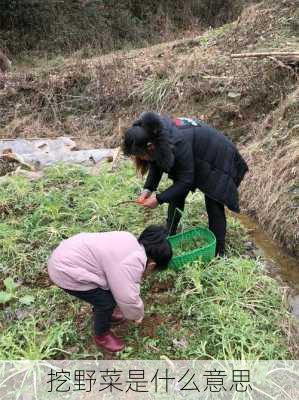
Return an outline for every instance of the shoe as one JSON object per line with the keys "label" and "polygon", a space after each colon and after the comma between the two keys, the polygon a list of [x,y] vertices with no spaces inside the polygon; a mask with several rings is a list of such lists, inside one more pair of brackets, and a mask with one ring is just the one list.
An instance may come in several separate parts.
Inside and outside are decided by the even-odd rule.
{"label": "shoe", "polygon": [[121,351],[125,348],[125,344],[122,339],[121,339],[114,335],[112,331],[108,331],[102,335],[98,336],[94,336],[94,340],[97,346],[101,348],[101,349],[111,353],[116,353]]}
{"label": "shoe", "polygon": [[216,256],[223,257],[225,257],[225,242],[223,241],[217,241],[216,246]]}
{"label": "shoe", "polygon": [[113,312],[112,316],[112,320],[111,321],[114,326],[118,325],[124,322],[125,320],[125,318],[121,310],[117,307],[116,307]]}
{"label": "shoe", "polygon": [[224,258],[226,255],[225,250],[223,249],[219,249],[216,254],[216,256]]}

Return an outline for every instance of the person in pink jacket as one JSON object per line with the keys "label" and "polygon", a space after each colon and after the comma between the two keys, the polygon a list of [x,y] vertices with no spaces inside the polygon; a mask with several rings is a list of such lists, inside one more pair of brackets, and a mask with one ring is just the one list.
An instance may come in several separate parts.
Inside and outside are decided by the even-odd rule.
{"label": "person in pink jacket", "polygon": [[141,323],[144,316],[144,306],[140,294],[140,285],[145,274],[156,270],[165,269],[172,257],[172,250],[167,238],[167,230],[161,226],[152,225],[145,229],[138,239],[130,233],[121,231],[98,233],[81,233],[63,241],[53,252],[48,261],[48,271],[50,280],[71,295],[90,303],[93,307],[95,336],[94,337],[95,343],[104,350],[111,352],[117,352],[123,350],[125,346],[124,342],[110,331],[112,323],[120,323],[125,319],[132,320]]}

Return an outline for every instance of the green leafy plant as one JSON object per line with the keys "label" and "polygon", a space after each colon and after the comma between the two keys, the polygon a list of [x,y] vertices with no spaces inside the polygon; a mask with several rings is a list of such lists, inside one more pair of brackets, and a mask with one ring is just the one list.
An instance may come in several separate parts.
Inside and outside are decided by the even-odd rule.
{"label": "green leafy plant", "polygon": [[205,239],[200,237],[196,237],[198,238],[193,238],[189,240],[182,240],[179,244],[178,246],[174,247],[174,256],[177,256],[182,254],[199,248],[204,247],[207,243]]}
{"label": "green leafy plant", "polygon": [[6,290],[4,291],[0,291],[0,304],[4,304],[10,301],[15,297],[17,285],[16,284],[12,278],[6,278],[3,282]]}
{"label": "green leafy plant", "polygon": [[12,278],[8,277],[3,281],[5,289],[7,290],[3,291],[0,291],[0,304],[5,304],[17,298],[19,302],[24,305],[29,306],[34,302],[34,298],[33,296],[28,294],[20,297],[18,296],[17,289],[19,286]]}
{"label": "green leafy plant", "polygon": [[22,304],[28,306],[29,306],[33,303],[34,303],[35,298],[33,297],[35,296],[29,295],[25,295],[25,296],[18,298],[18,301]]}

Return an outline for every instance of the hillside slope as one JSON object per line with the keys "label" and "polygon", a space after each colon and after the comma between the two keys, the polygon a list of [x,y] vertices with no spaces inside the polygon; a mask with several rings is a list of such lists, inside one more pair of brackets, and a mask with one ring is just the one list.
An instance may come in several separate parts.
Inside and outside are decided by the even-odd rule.
{"label": "hillside slope", "polygon": [[268,231],[294,253],[299,254],[297,225],[299,219],[297,177],[298,154],[296,145],[298,138],[298,65],[282,62],[274,57],[231,59],[231,53],[278,51],[298,51],[298,0],[285,0],[281,2],[266,0],[246,9],[237,21],[206,32],[204,36],[126,52],[122,51],[101,57],[58,59],[30,70],[20,70],[8,75],[5,85],[0,94],[0,110],[1,114],[0,137],[56,136],[69,134],[92,146],[117,146],[120,140],[119,125],[125,126],[141,112],[150,109],[173,115],[184,115],[201,117],[223,131],[242,147],[242,151],[252,169],[243,184],[242,195],[244,210],[254,215]]}
{"label": "hillside slope", "polygon": [[251,143],[244,147],[243,151],[247,159],[250,169],[246,182],[242,188],[242,204],[248,213],[256,217],[262,226],[295,254],[299,255],[299,215],[298,211],[299,201],[299,185],[298,176],[299,154],[299,89],[297,89],[284,99],[278,108],[267,116],[261,125],[257,127],[254,138]]}
{"label": "hillside slope", "polygon": [[11,57],[20,59],[25,58],[30,59],[32,55],[71,54],[77,50],[91,55],[97,49],[102,52],[106,52],[125,47],[130,48],[168,40],[184,32],[196,29],[200,31],[207,26],[218,26],[237,17],[248,0],[166,0],[162,2],[158,0],[143,0],[142,2],[133,0],[45,0],[41,1],[31,0],[2,0],[0,4],[0,45]]}

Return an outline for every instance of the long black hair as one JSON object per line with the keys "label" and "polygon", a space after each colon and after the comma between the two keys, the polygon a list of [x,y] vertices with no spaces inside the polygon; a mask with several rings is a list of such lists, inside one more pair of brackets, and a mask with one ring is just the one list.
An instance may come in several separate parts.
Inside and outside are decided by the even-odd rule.
{"label": "long black hair", "polygon": [[159,271],[160,270],[166,269],[172,257],[172,249],[170,244],[168,240],[167,241],[168,232],[164,226],[156,225],[149,225],[141,234],[138,240],[140,244],[144,246],[147,257],[153,260],[157,264],[156,267]]}
{"label": "long black hair", "polygon": [[138,168],[138,162],[140,167],[141,173],[143,168],[146,171],[149,165],[149,161],[142,162],[141,157],[148,154],[148,148],[149,144],[154,144],[154,149],[153,154],[151,154],[154,162],[165,172],[169,172],[174,162],[174,156],[169,134],[166,128],[163,124],[163,118],[158,114],[151,112],[147,112],[142,114],[139,120],[135,121],[132,127],[128,128],[125,132],[122,148],[125,155],[130,156],[134,156]]}
{"label": "long black hair", "polygon": [[142,156],[147,154],[148,148],[148,143],[150,142],[150,138],[147,132],[139,125],[134,124],[131,128],[129,128],[125,131],[124,140],[122,146],[123,151],[125,155],[130,156],[133,160],[135,164],[137,171],[141,173],[141,175],[145,175],[149,168],[150,162],[142,158]]}
{"label": "long black hair", "polygon": [[134,123],[132,127],[128,128],[125,132],[123,144],[122,148],[125,155],[130,156],[142,156],[147,154],[148,150],[148,145],[152,140],[150,135],[142,126],[139,120]]}

